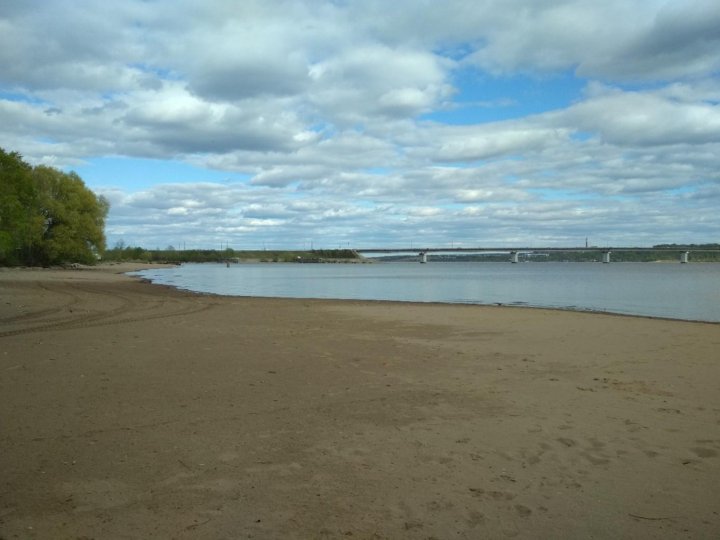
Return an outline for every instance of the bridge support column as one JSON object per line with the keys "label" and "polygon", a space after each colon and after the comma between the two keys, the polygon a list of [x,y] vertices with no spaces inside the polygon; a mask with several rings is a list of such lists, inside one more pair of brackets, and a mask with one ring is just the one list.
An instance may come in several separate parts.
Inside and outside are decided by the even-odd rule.
{"label": "bridge support column", "polygon": [[689,252],[685,251],[687,252],[682,252],[680,255],[680,263],[686,264],[689,260]]}
{"label": "bridge support column", "polygon": [[604,252],[603,253],[603,260],[602,262],[606,264],[609,263],[610,263],[611,257],[610,259],[611,253],[611,251],[606,251]]}
{"label": "bridge support column", "polygon": [[510,253],[510,259],[511,263],[515,264],[518,263],[519,257],[519,252],[516,252],[514,251]]}

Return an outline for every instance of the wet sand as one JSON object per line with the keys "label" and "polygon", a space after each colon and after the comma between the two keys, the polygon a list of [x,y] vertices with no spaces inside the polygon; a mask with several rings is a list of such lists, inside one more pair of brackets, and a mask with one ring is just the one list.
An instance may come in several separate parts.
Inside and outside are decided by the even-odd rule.
{"label": "wet sand", "polygon": [[149,284],[116,273],[129,267],[118,266],[91,270],[0,270],[0,538],[60,539],[414,538],[720,538],[720,325],[520,308],[219,297],[196,295]]}

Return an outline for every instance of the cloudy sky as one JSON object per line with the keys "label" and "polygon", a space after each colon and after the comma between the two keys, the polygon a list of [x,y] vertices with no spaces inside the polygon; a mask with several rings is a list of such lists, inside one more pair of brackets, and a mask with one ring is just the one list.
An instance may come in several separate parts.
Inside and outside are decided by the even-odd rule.
{"label": "cloudy sky", "polygon": [[0,4],[0,148],[21,153],[28,162],[77,171],[91,189],[111,200],[107,241],[149,247],[259,248],[546,245],[626,245],[720,241],[720,3],[716,0],[289,0],[122,0],[3,0]]}

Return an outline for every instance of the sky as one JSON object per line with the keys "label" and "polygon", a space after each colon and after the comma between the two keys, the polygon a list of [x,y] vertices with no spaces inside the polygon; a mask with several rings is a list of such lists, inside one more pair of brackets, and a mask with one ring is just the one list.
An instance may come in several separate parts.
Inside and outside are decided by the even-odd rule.
{"label": "sky", "polygon": [[25,161],[77,172],[91,189],[111,202],[106,229],[109,247],[122,243],[148,248],[260,249],[541,246],[624,246],[720,241],[720,3],[716,0],[295,0],[122,0],[3,0],[0,4],[0,148],[21,153]]}

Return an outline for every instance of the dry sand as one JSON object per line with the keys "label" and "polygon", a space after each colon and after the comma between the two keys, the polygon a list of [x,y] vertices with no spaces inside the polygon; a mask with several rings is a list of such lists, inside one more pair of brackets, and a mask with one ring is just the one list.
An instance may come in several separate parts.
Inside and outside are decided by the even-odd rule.
{"label": "dry sand", "polygon": [[57,539],[414,538],[720,538],[720,325],[518,308],[214,297],[179,292],[113,273],[128,267],[66,271],[0,270],[0,537]]}

